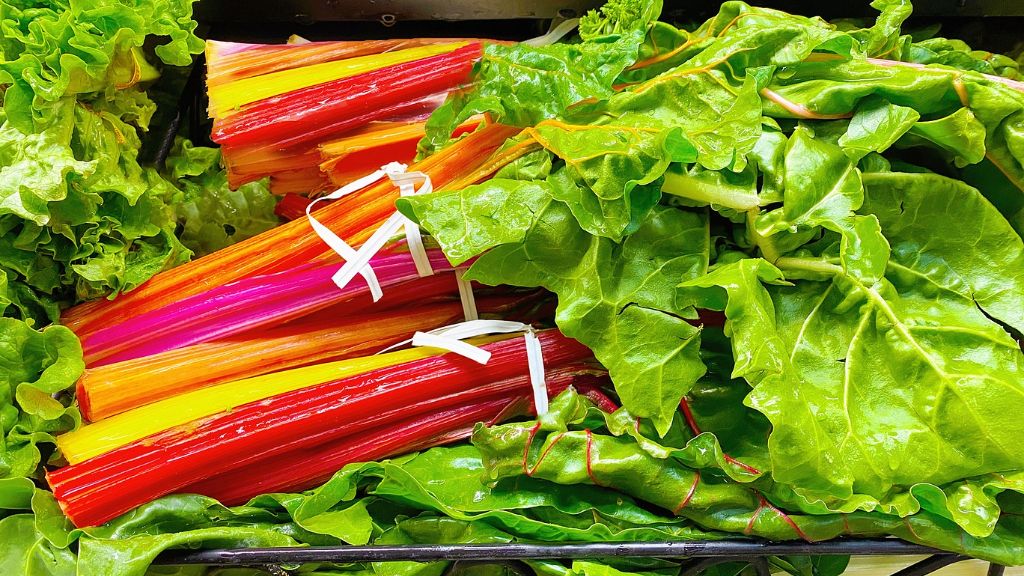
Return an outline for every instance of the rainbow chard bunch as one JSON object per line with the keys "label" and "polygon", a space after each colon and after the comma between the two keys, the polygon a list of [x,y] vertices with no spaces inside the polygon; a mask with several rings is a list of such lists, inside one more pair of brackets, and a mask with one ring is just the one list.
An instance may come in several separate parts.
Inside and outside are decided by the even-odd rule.
{"label": "rainbow chard bunch", "polygon": [[[727,376],[745,382],[745,393],[731,397],[736,410],[765,424],[731,432],[753,450],[751,469],[725,465],[734,481],[772,480],[765,497],[788,510],[812,514],[878,512],[906,519],[926,510],[970,538],[989,537],[1000,521],[1001,491],[1024,489],[1024,425],[1015,415],[1024,409],[1024,358],[1017,340],[1024,329],[1024,88],[1010,59],[990,58],[942,38],[916,42],[899,33],[910,3],[879,0],[881,14],[873,27],[845,30],[820,20],[727,1],[717,15],[692,31],[646,21],[622,2],[606,12],[608,20],[632,13],[631,26],[591,17],[582,44],[560,48],[580,54],[646,33],[643,43],[629,45],[634,62],[599,86],[586,85],[596,78],[563,69],[550,54],[524,46],[486,48],[474,89],[450,99],[429,121],[426,144],[444,143],[453,124],[480,110],[523,129],[507,146],[525,151],[518,161],[472,187],[399,200],[400,209],[430,231],[454,264],[476,257],[468,275],[481,283],[544,287],[558,295],[557,323],[563,332],[589,346],[608,369],[626,411],[654,422],[654,438],[670,433],[680,405],[707,371],[712,330],[689,324],[698,309],[723,310],[733,365]],[[557,94],[565,98],[522,98],[526,93]]]}

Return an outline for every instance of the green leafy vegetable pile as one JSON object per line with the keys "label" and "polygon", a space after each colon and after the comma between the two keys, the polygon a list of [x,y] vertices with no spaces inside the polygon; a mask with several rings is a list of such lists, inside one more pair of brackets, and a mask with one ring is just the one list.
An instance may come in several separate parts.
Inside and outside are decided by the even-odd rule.
{"label": "green leafy vegetable pile", "polygon": [[[1023,464],[1024,357],[1019,344],[1024,318],[1024,90],[1014,61],[970,51],[965,44],[936,38],[915,42],[899,30],[912,8],[905,0],[877,0],[881,15],[871,27],[841,29],[824,21],[727,1],[718,15],[692,31],[652,22],[642,43],[631,42],[642,14],[625,2],[588,19],[582,44],[548,47],[545,53],[523,46],[488,51],[477,70],[478,86],[451,99],[431,120],[425,143],[443,143],[457,119],[481,111],[524,128],[514,145],[529,152],[478,186],[398,201],[401,209],[431,233],[456,265],[476,257],[468,275],[481,283],[544,287],[558,295],[557,323],[563,332],[590,346],[610,372],[626,412],[652,420],[659,435],[670,433],[681,404],[704,375],[711,350],[697,311],[722,310],[734,364],[729,376],[745,381],[745,392],[729,399],[765,422],[739,431],[746,456],[721,468],[733,483],[771,482],[763,491],[771,504],[794,514],[885,514],[911,522],[934,514],[969,543],[947,540],[942,545],[978,553],[1011,522],[1001,508],[1020,499]],[[615,78],[564,68],[556,54],[587,54],[600,46],[632,61]],[[760,533],[773,538],[830,537],[846,532],[795,519],[800,531]],[[717,517],[698,521],[703,527],[756,534],[763,518],[721,526]],[[589,482],[574,472],[551,472],[554,482]],[[622,490],[670,509],[645,488]],[[639,441],[642,450],[669,463],[671,458]],[[903,538],[936,542],[913,529]],[[524,98],[526,94],[558,94],[559,99]],[[672,494],[685,493],[682,478]]]}
{"label": "green leafy vegetable pile", "polygon": [[[94,1],[65,3],[1,0],[0,5],[0,88],[3,92],[3,110],[0,114],[0,314],[43,323],[56,320],[60,306],[132,289],[157,272],[187,261],[191,254],[221,247],[227,240],[225,231],[213,232],[201,228],[224,224],[238,212],[246,217],[226,235],[236,240],[274,225],[272,201],[260,183],[231,197],[217,166],[219,151],[186,150],[168,176],[139,164],[140,134],[150,130],[156,106],[143,88],[159,75],[142,50],[147,38],[162,37],[154,51],[164,65],[185,66],[204,45],[194,34],[191,0]],[[209,216],[201,226],[193,216],[198,208]],[[175,230],[183,222],[187,229],[180,241]]]}

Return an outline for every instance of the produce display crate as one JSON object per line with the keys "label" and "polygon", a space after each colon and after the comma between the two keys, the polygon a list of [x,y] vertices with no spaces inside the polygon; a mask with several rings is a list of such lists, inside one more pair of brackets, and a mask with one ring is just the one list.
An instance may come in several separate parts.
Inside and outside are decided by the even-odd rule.
{"label": "produce display crate", "polygon": [[[921,576],[943,570],[943,574],[953,574],[951,567],[970,561],[974,568],[959,573],[995,576],[1023,572],[956,554],[891,538],[881,539],[839,539],[820,543],[755,541],[751,540],[537,544],[497,544],[366,546],[176,550],[159,555],[153,565],[197,565],[253,568],[278,576],[292,574],[300,564],[416,561],[421,562],[450,561],[445,576],[468,566],[491,565],[503,567],[510,576],[527,576],[532,573],[524,561],[618,558],[662,558],[682,561],[681,576],[696,576],[726,563],[760,576],[771,574],[770,556],[852,556],[860,574],[904,576]],[[516,40],[539,35],[561,20],[576,17],[603,2],[591,0],[517,0],[510,2],[487,0],[251,0],[240,10],[237,3],[221,0],[205,0],[195,5],[200,36],[219,40],[281,43],[292,33],[315,41],[427,36],[469,36]],[[1024,42],[1024,0],[916,0],[912,25],[941,26],[942,34],[993,51],[1010,51]],[[156,139],[148,161],[158,165],[167,157],[178,131],[184,127],[194,141],[210,144],[203,75],[205,64],[201,56],[193,63],[172,120]],[[873,13],[867,2],[821,2],[817,0],[754,0],[754,4],[828,18],[867,17]],[[702,20],[718,10],[719,0],[665,0],[663,20],[684,22]],[[869,563],[866,558],[905,557],[902,569],[899,562]]]}

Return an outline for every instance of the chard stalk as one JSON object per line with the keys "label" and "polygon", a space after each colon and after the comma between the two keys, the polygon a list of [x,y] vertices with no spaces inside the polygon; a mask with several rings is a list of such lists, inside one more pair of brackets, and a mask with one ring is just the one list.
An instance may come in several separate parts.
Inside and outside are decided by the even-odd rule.
{"label": "chard stalk", "polygon": [[[525,347],[520,336],[483,345],[492,354],[487,366],[451,353],[429,356],[343,377],[328,367],[318,383],[235,407],[229,411],[214,411],[210,417],[153,435],[48,474],[48,481],[64,511],[79,526],[100,524],[148,501],[242,465],[291,450],[306,449],[341,436],[363,432],[368,426],[384,423],[398,414],[409,416],[429,412],[495,391],[487,385],[509,381],[516,390],[516,397],[532,393]],[[575,366],[591,356],[587,348],[551,329],[537,334],[544,349],[545,367]],[[274,379],[290,382],[292,371],[269,375]],[[377,358],[408,355],[412,350],[372,357]],[[235,384],[248,389],[245,380]]]}
{"label": "chard stalk", "polygon": [[756,194],[737,194],[698,179],[686,174],[671,170],[665,173],[662,188],[663,192],[704,204],[723,207],[741,211],[756,210],[760,205],[760,200]]}
{"label": "chard stalk", "polygon": [[761,213],[759,209],[755,208],[746,212],[747,230],[751,244],[759,248],[763,257],[770,262],[775,263],[780,259],[780,254],[773,240],[769,237],[763,236],[757,232],[756,225],[756,218]]}

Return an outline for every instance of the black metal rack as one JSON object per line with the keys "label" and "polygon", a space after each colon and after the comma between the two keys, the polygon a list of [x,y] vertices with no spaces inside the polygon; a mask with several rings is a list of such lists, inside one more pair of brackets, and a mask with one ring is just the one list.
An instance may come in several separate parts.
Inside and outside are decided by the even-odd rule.
{"label": "black metal rack", "polygon": [[[696,576],[717,565],[728,563],[749,564],[759,576],[770,575],[768,559],[773,556],[884,556],[929,555],[922,560],[896,572],[891,576],[922,576],[971,557],[893,539],[861,539],[806,543],[801,542],[781,543],[736,540],[557,544],[530,544],[526,543],[446,545],[356,546],[230,549],[168,552],[157,558],[155,565],[199,565],[245,567],[262,569],[273,575],[291,574],[287,567],[303,564],[340,564],[364,562],[414,561],[423,562],[446,561],[453,563],[448,570],[461,563],[502,565],[514,574],[531,574],[523,560],[563,560],[617,558],[653,558],[682,560],[680,576]],[[987,576],[1002,576],[1005,567],[990,563]]]}

